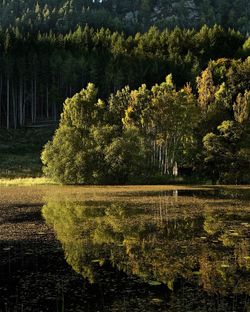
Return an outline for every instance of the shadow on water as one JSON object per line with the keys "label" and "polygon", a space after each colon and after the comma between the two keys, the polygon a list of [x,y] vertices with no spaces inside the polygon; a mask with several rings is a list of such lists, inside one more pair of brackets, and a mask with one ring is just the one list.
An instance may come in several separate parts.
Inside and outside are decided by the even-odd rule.
{"label": "shadow on water", "polygon": [[164,191],[160,191],[156,190],[152,191],[136,192],[138,193],[132,192],[128,192],[125,194],[120,194],[121,197],[142,196],[142,194],[145,196],[160,196],[162,197],[167,196],[165,197],[173,196],[190,197],[194,197],[206,199],[233,199],[250,200],[250,190],[248,189],[236,189],[238,190],[227,188],[229,189],[227,189],[220,187],[204,187],[204,189],[195,189],[197,188],[190,189],[170,190]]}
{"label": "shadow on water", "polygon": [[31,211],[29,212],[21,213],[17,215],[11,216],[8,218],[6,218],[5,222],[17,224],[15,223],[24,223],[32,221],[40,221],[42,220],[41,213],[38,211]]}
{"label": "shadow on water", "polygon": [[[158,286],[157,291],[151,288],[145,283],[135,278],[113,269],[110,264],[105,264],[101,269],[96,263],[95,267],[96,271],[103,278],[94,284],[83,278],[72,270],[70,266],[66,264],[63,255],[62,250],[46,244],[41,241],[24,241],[20,244],[11,243],[11,247],[3,247],[7,245],[10,246],[10,241],[7,242],[0,242],[0,249],[4,251],[7,262],[0,264],[0,311],[79,311],[110,311],[113,304],[118,306],[113,310],[116,311],[122,307],[124,311],[128,307],[137,309],[142,308],[146,311],[148,302],[144,299],[153,298],[159,291],[164,295],[165,290]],[[153,303],[152,307],[148,307],[147,311],[158,311],[157,307]],[[110,288],[107,288],[106,280],[110,283]]]}

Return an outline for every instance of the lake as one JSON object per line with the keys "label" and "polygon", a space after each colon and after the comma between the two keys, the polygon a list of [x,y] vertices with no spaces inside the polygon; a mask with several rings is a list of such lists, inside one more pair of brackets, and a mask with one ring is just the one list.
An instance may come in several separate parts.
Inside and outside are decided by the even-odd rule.
{"label": "lake", "polygon": [[250,311],[250,187],[205,187],[163,186],[91,187],[48,186],[26,187],[11,187],[0,187],[0,311],[88,311],[92,312],[103,311],[147,311],[151,312],[158,311],[224,311],[229,312]]}

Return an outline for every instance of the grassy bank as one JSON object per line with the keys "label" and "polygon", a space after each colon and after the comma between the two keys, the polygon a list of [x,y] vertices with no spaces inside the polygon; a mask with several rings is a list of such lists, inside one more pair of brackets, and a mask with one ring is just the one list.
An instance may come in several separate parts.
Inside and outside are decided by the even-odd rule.
{"label": "grassy bank", "polygon": [[11,179],[20,178],[27,178],[42,177],[42,165],[40,159],[40,155],[44,145],[50,140],[54,132],[54,127],[48,128],[32,128],[12,130],[8,130],[0,129],[0,178],[13,178]]}
{"label": "grassy bank", "polygon": [[0,186],[28,186],[43,185],[47,185],[56,184],[55,182],[47,178],[43,177],[38,177],[34,178],[0,178]]}

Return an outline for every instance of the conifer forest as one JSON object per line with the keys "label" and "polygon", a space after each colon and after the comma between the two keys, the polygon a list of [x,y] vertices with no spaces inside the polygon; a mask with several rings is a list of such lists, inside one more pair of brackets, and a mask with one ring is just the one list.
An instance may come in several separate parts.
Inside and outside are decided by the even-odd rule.
{"label": "conifer forest", "polygon": [[[166,179],[173,177],[173,170],[190,178],[207,179],[213,182],[242,183],[249,181],[250,158],[249,144],[250,58],[249,19],[250,10],[248,1],[211,1],[181,1],[173,2],[165,0],[118,1],[114,0],[94,1],[81,0],[59,1],[21,1],[0,0],[0,124],[3,140],[10,133],[13,142],[20,139],[23,130],[32,127],[60,125],[53,140],[46,132],[36,148],[41,150],[47,140],[52,140],[52,144],[46,145],[42,158],[46,174],[64,183],[108,183],[145,182],[164,175]],[[69,122],[68,117],[72,122],[69,130],[85,131],[81,136],[85,142],[60,162],[55,155],[57,138],[63,126]],[[116,154],[110,158],[106,152],[118,140],[125,140],[128,145],[134,141],[139,155],[120,155],[122,148],[116,147]],[[101,126],[110,131],[105,142],[99,142],[99,138],[92,138],[92,130],[101,131]],[[119,164],[111,166],[114,157],[122,157]],[[90,153],[89,144],[96,145]],[[59,173],[53,164],[59,164]],[[61,140],[68,141],[63,133]],[[65,146],[60,143],[63,155]],[[103,144],[101,155],[97,152]],[[102,171],[103,166],[111,172]],[[70,173],[66,169],[67,165],[71,168]],[[129,158],[133,164],[128,163]]]}

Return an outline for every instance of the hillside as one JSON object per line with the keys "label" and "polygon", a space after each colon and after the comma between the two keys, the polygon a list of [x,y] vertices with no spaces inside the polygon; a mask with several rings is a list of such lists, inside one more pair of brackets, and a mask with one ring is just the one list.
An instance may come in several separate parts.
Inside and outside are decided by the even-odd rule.
{"label": "hillside", "polygon": [[84,26],[86,23],[96,28],[104,27],[118,30],[124,30],[131,33],[147,30],[150,26],[155,25],[161,28],[173,28],[176,26],[188,28],[192,27],[197,28],[205,24],[211,26],[217,23],[227,28],[229,27],[237,29],[244,33],[250,33],[250,2],[246,0],[239,0],[235,1],[229,0],[178,0],[174,1],[166,0],[127,0],[123,1],[117,0],[103,0],[101,1],[89,0],[0,0],[0,13],[1,27],[4,29],[11,27],[29,31],[47,31],[51,29],[61,32],[67,32],[74,29],[79,25]]}

